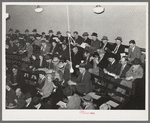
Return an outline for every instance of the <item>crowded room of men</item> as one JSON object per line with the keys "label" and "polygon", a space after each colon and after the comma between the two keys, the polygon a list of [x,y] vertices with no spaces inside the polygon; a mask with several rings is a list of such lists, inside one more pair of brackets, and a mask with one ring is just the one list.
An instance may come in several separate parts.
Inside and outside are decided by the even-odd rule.
{"label": "crowded room of men", "polygon": [[[5,105],[7,110],[23,109],[42,110],[48,109],[63,110],[114,110],[141,109],[145,109],[145,83],[146,49],[146,38],[143,30],[144,26],[143,17],[145,12],[143,8],[138,6],[92,6],[55,6],[47,5],[36,6],[34,5],[30,6],[26,5],[22,6],[16,5],[7,5],[6,10],[9,15],[6,19],[5,57],[6,61],[5,90]],[[136,13],[141,12],[141,15]],[[137,11],[131,11],[135,9]]]}

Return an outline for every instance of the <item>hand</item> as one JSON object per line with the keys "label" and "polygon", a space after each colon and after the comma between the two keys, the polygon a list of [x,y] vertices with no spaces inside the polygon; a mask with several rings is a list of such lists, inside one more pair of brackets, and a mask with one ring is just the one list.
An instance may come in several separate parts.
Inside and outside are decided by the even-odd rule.
{"label": "hand", "polygon": [[43,58],[43,56],[39,56],[40,60],[44,59]]}
{"label": "hand", "polygon": [[14,99],[15,103],[18,103],[18,100],[16,99]]}
{"label": "hand", "polygon": [[32,56],[33,60],[36,60],[36,58],[33,54]]}
{"label": "hand", "polygon": [[126,77],[126,80],[131,80],[133,78],[131,77]]}
{"label": "hand", "polygon": [[103,69],[104,73],[107,74],[109,72],[105,69]]}
{"label": "hand", "polygon": [[116,74],[114,78],[117,79],[121,77],[117,75]]}

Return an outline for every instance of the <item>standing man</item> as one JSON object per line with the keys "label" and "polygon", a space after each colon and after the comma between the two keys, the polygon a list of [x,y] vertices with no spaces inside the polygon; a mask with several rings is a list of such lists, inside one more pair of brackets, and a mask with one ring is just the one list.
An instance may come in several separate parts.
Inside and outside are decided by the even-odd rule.
{"label": "standing man", "polygon": [[49,36],[47,37],[47,41],[48,40],[51,45],[54,39],[53,38],[55,37],[53,33],[53,30],[49,30],[49,34],[48,32]]}
{"label": "standing man", "polygon": [[77,45],[81,45],[83,41],[83,38],[79,35],[78,34],[77,30],[76,32],[75,30],[74,35],[75,42]]}
{"label": "standing man", "polygon": [[62,35],[60,31],[59,30],[56,34],[58,38],[60,41],[61,42],[63,42],[65,39]]}
{"label": "standing man", "polygon": [[141,59],[141,51],[139,47],[137,45],[136,47],[136,42],[134,40],[130,40],[129,43],[129,48],[128,59],[131,63],[135,58]]}
{"label": "standing man", "polygon": [[104,37],[100,40],[103,42],[103,47],[102,47],[106,52],[107,53],[111,53],[112,46],[111,46],[109,42],[108,44],[108,37],[106,36],[102,36]]}
{"label": "standing man", "polygon": [[33,29],[32,33],[33,31],[33,35],[35,38],[40,37],[41,37],[40,34],[37,33],[37,29]]}

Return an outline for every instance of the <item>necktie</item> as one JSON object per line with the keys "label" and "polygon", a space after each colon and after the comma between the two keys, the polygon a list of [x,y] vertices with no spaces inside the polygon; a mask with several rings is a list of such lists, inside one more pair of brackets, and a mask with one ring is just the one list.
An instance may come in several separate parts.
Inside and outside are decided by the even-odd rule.
{"label": "necktie", "polygon": [[119,76],[120,74],[120,77],[122,73],[124,68],[124,64],[121,68]]}
{"label": "necktie", "polygon": [[114,54],[116,54],[118,50],[119,47],[117,45],[116,48],[114,50]]}

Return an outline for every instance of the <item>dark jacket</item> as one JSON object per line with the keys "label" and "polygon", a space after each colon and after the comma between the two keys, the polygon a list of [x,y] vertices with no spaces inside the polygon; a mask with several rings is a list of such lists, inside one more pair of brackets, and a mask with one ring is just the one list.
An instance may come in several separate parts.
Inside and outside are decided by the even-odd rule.
{"label": "dark jacket", "polygon": [[85,39],[87,40],[83,40],[83,43],[87,43],[87,44],[91,45],[91,39],[89,38]]}
{"label": "dark jacket", "polygon": [[108,62],[106,54],[105,54],[97,66],[101,69],[104,70],[102,69],[107,68],[108,64]]}
{"label": "dark jacket", "polygon": [[103,43],[103,48],[106,52],[107,53],[111,53],[111,52],[113,48],[113,47],[108,41],[106,45],[105,44],[105,47]]}
{"label": "dark jacket", "polygon": [[17,102],[18,100],[17,105],[17,109],[21,109],[25,106],[26,102],[25,101],[25,95],[23,93],[18,97],[17,98]]}
{"label": "dark jacket", "polygon": [[76,43],[81,45],[83,41],[83,38],[80,36],[79,35],[77,39],[74,38],[74,39]]}
{"label": "dark jacket", "polygon": [[52,37],[48,36],[46,38],[49,42],[51,45],[54,40],[53,38],[57,36],[54,35],[50,36]]}
{"label": "dark jacket", "polygon": [[63,57],[65,61],[70,59],[69,56],[69,48],[67,46],[65,50],[61,49],[60,54],[62,57],[62,59]]}
{"label": "dark jacket", "polygon": [[95,40],[97,41],[93,41],[92,39],[90,48],[92,51],[92,52],[96,51],[98,49],[102,48],[102,42],[97,39]]}
{"label": "dark jacket", "polygon": [[75,66],[80,64],[82,59],[83,59],[83,57],[82,53],[78,51],[76,54],[72,53],[72,64],[74,68]]}
{"label": "dark jacket", "polygon": [[[116,59],[116,60],[120,60],[121,56],[120,57],[120,53],[124,53],[125,51],[125,47],[121,44],[119,47],[119,48],[116,54],[115,53]],[[111,47],[113,47],[112,51],[114,51],[117,45],[116,43],[112,45],[114,46]]]}
{"label": "dark jacket", "polygon": [[83,94],[84,93],[88,93],[92,91],[92,84],[91,79],[91,75],[87,70],[84,75],[83,77],[81,73],[80,74],[77,79],[76,82],[77,83],[76,88],[77,92]]}

